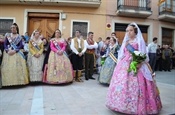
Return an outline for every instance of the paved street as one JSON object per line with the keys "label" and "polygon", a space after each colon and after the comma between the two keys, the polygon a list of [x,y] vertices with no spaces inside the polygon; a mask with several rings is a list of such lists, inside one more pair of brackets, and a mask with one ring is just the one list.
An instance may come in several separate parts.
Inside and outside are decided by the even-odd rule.
{"label": "paved street", "polygon": [[[108,87],[100,84],[95,80],[90,80],[88,81],[84,81],[83,83],[79,83],[75,82],[71,84],[63,85],[54,85],[38,84],[34,84],[25,86],[9,87],[0,89],[0,115],[123,115],[121,114],[110,110],[105,107],[105,99]],[[175,113],[175,69],[171,72],[156,72],[157,76],[156,75],[157,84],[159,88],[162,101],[163,105],[163,108],[160,115],[167,115]],[[97,74],[93,76],[97,78]]]}

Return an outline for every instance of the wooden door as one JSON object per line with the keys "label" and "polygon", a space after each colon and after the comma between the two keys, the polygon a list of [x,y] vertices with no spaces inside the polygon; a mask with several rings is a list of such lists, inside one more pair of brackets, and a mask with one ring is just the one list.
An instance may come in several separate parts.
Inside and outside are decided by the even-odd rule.
{"label": "wooden door", "polygon": [[45,31],[44,32],[47,38],[53,37],[52,36],[53,34],[56,29],[59,29],[58,19],[46,19],[45,22]]}
{"label": "wooden door", "polygon": [[126,32],[124,31],[116,31],[116,37],[118,38],[119,42],[119,44],[122,44],[124,37]]}
{"label": "wooden door", "polygon": [[173,29],[163,28],[162,29],[162,45],[170,45],[172,47],[174,43],[172,42],[174,42],[173,39]]}
{"label": "wooden door", "polygon": [[[119,43],[122,44],[124,37],[126,32],[122,31],[116,31],[116,35],[119,40]],[[147,33],[142,33],[142,35],[146,44],[147,44],[147,36],[148,38]]]}
{"label": "wooden door", "polygon": [[28,32],[30,36],[35,29],[39,30],[42,35],[46,38],[49,39],[53,34],[55,30],[59,28],[59,22],[58,24],[59,18],[59,14],[55,14],[39,13],[30,13],[28,14],[29,18],[28,31]]}
{"label": "wooden door", "polygon": [[147,37],[148,39],[148,34],[146,33],[142,33],[142,35],[146,44],[148,44]]}
{"label": "wooden door", "polygon": [[39,30],[42,35],[47,38],[47,39],[51,37],[55,30],[58,29],[59,25],[58,24],[58,19],[41,18],[30,18],[29,23],[29,34],[30,36],[35,29]]}

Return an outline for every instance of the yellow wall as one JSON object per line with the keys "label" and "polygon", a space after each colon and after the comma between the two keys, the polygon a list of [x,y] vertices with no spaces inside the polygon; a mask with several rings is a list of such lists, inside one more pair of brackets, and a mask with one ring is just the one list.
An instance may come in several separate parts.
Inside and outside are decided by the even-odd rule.
{"label": "yellow wall", "polygon": [[70,29],[71,21],[72,20],[85,20],[90,22],[89,32],[90,31],[94,32],[94,39],[98,40],[96,39],[100,36],[104,38],[106,36],[105,34],[105,30],[106,24],[105,26],[106,21],[105,17],[100,15],[95,15],[97,16],[84,14],[78,15],[80,14],[75,14],[67,13],[67,18],[64,22],[63,20],[63,26],[67,27],[65,28],[67,29],[63,29],[63,36],[70,36],[71,28]]}
{"label": "yellow wall", "polygon": [[[97,39],[98,37],[102,37],[104,39],[111,34],[114,30],[114,24],[115,22],[124,23],[128,23],[135,22],[139,24],[147,25],[149,26],[148,35],[148,43],[151,42],[153,37],[158,37],[159,39],[158,41],[160,45],[162,41],[161,34],[162,36],[161,28],[163,27],[170,28],[175,30],[175,26],[175,24],[173,23],[161,21],[158,20],[158,15],[159,17],[158,10],[158,0],[153,0],[151,1],[151,5],[152,15],[149,17],[144,19],[140,18],[122,17],[116,15],[117,5],[117,4],[116,0],[101,0],[101,4],[100,7],[96,8],[75,7],[70,7],[50,6],[43,6],[37,5],[39,6],[33,5],[27,5],[29,6],[23,5],[0,5],[0,18],[5,17],[11,17],[15,18],[15,22],[19,25],[20,30],[20,34],[24,34],[24,33],[26,29],[28,27],[23,25],[27,25],[27,20],[24,19],[25,10],[28,9],[36,9],[36,11],[40,10],[41,11],[54,10],[59,11],[59,10],[66,14],[67,16],[66,20],[61,20],[62,25],[62,29],[63,37],[66,38],[70,36],[71,34],[71,20],[85,20],[90,22],[89,29],[89,31],[93,31],[94,33],[94,39],[98,40]],[[108,30],[106,28],[106,24],[109,23],[112,25],[112,28]],[[174,30],[174,35],[175,33],[175,31]]]}
{"label": "yellow wall", "polygon": [[[102,3],[99,8],[95,8],[69,7],[52,6],[48,6],[24,5],[0,5],[0,17],[3,18],[15,18],[15,21],[18,25],[20,30],[20,34],[24,34],[26,29],[23,28],[25,27],[27,28],[27,23],[24,18],[26,8],[28,10],[35,9],[37,13],[38,9],[40,11],[44,10],[44,11],[48,10],[55,11],[61,11],[66,14],[67,17],[66,20],[61,20],[62,22],[62,27],[64,26],[63,30],[62,28],[63,37],[67,38],[68,37],[71,35],[71,20],[85,20],[90,22],[89,29],[89,31],[93,31],[94,33],[94,39],[96,39],[100,36],[104,38],[106,37],[105,29],[106,27],[106,4],[104,1],[106,0],[102,0]],[[23,25],[25,25],[26,23],[26,26]]]}

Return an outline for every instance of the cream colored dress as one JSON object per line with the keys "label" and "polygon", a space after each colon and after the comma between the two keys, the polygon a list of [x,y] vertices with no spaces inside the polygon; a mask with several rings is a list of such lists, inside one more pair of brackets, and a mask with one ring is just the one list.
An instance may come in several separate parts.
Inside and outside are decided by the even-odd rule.
{"label": "cream colored dress", "polygon": [[[43,52],[44,48],[42,40],[38,39],[40,40],[38,40],[33,39],[29,41],[29,48],[28,61],[27,59],[29,70],[30,80],[31,82],[42,81],[43,72],[42,71],[43,64],[44,60],[44,57]],[[41,57],[37,58],[33,55],[37,54],[38,53],[41,55],[39,56]],[[36,48],[32,43],[34,43],[38,46]]]}

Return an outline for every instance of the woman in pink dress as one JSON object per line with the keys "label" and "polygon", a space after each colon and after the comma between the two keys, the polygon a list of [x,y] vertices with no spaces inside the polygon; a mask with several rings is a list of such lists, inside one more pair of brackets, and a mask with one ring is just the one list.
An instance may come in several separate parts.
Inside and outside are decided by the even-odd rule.
{"label": "woman in pink dress", "polygon": [[[127,114],[136,114],[141,115],[154,114],[158,114],[162,107],[161,101],[160,98],[157,87],[153,79],[152,72],[149,68],[148,64],[147,63],[149,59],[148,58],[138,66],[138,70],[136,75],[132,72],[128,72],[129,67],[132,60],[131,49],[137,50],[141,52],[146,54],[146,46],[143,38],[141,32],[136,23],[133,23],[129,24],[126,30],[125,38],[124,39],[121,48],[119,52],[118,61],[117,65],[114,70],[110,85],[108,90],[106,106],[110,109],[119,112]],[[130,48],[126,47],[130,44]]]}
{"label": "woman in pink dress", "polygon": [[73,72],[71,63],[65,51],[66,45],[67,45],[65,39],[61,38],[61,31],[57,29],[54,34],[53,38],[51,38],[50,43],[50,50],[51,48],[48,59],[48,64],[45,65],[44,75],[43,80],[43,82],[51,84],[57,84],[68,83],[73,81]]}

